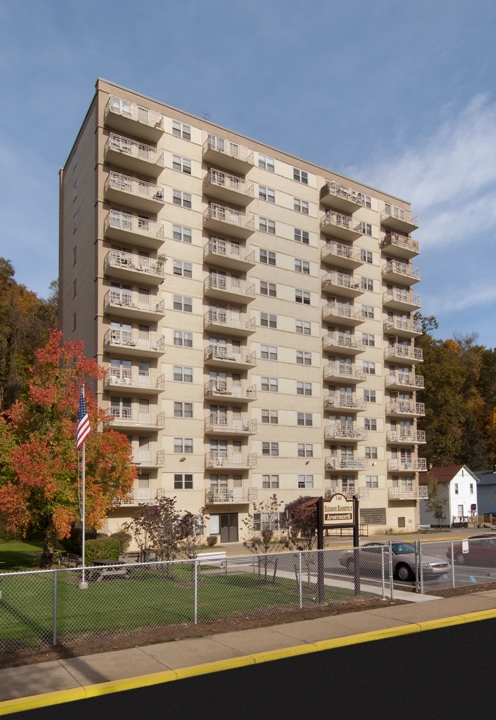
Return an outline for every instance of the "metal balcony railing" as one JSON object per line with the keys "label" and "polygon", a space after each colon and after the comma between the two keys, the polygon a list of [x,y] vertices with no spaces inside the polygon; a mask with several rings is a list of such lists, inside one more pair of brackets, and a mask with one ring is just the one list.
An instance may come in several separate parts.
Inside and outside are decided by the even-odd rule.
{"label": "metal balcony railing", "polygon": [[222,325],[228,328],[244,330],[255,331],[255,318],[249,317],[245,314],[241,313],[233,313],[229,311],[221,309],[206,311],[204,318],[205,326],[213,325]]}
{"label": "metal balcony railing", "polygon": [[205,348],[204,355],[205,361],[210,360],[230,361],[235,363],[250,364],[256,365],[256,352],[237,352],[232,349],[222,345],[210,345]]}
{"label": "metal balcony railing", "polygon": [[107,372],[104,381],[105,387],[117,386],[118,387],[161,389],[165,389],[165,374],[158,375],[152,372],[144,373],[137,370],[133,370],[114,368],[110,368]]}
{"label": "metal balcony railing", "polygon": [[329,272],[324,275],[321,282],[322,288],[329,286],[334,286],[339,288],[343,288],[355,291],[361,291],[360,280],[352,274],[333,272]]}
{"label": "metal balcony railing", "polygon": [[155,489],[135,487],[133,491],[129,493],[127,499],[119,502],[119,505],[126,506],[133,506],[143,504],[156,504],[157,500],[165,495],[165,490],[162,488]]}
{"label": "metal balcony railing", "polygon": [[148,126],[155,129],[164,131],[164,116],[147,108],[141,107],[136,104],[115,96],[110,96],[106,106],[104,115],[106,120],[109,113],[112,113]]}
{"label": "metal balcony railing", "polygon": [[420,268],[413,266],[409,263],[397,261],[391,261],[386,263],[382,270],[382,275],[389,275],[391,274],[402,275],[406,278],[416,279],[415,280],[420,282]]}
{"label": "metal balcony railing", "polygon": [[364,348],[363,341],[355,338],[354,336],[336,333],[328,333],[323,338],[323,348],[343,348],[353,350],[362,351]]}
{"label": "metal balcony railing", "polygon": [[150,275],[162,278],[165,278],[165,263],[162,261],[153,261],[149,258],[144,257],[123,251],[115,250],[111,250],[106,256],[104,262],[104,269],[105,273],[109,268],[114,268],[139,272],[145,275]]}
{"label": "metal balcony railing", "polygon": [[203,183],[204,188],[210,184],[216,185],[220,188],[224,188],[231,191],[239,193],[248,197],[254,197],[254,184],[246,182],[244,178],[238,177],[222,171],[211,168],[205,176]]}
{"label": "metal balcony railing", "polygon": [[120,307],[139,310],[154,313],[158,315],[164,314],[164,300],[156,302],[156,297],[144,295],[134,292],[127,292],[122,290],[112,289],[106,293],[104,301],[105,310],[109,307]]}
{"label": "metal balcony railing", "polygon": [[246,489],[240,488],[218,490],[214,489],[205,490],[205,504],[242,503],[250,503],[256,501],[258,498],[258,488],[248,488]]}
{"label": "metal balcony railing", "polygon": [[384,248],[388,246],[392,246],[415,254],[419,254],[419,242],[407,236],[392,232],[386,234],[381,243],[381,248]]}
{"label": "metal balcony railing", "polygon": [[414,320],[406,320],[402,318],[398,317],[390,318],[384,321],[384,330],[385,332],[393,330],[404,331],[415,333],[422,333],[422,325],[420,321]]}
{"label": "metal balcony railing", "polygon": [[364,458],[357,459],[353,458],[341,458],[337,456],[330,456],[326,458],[326,469],[345,470],[349,470],[353,471],[364,470],[367,466],[367,460]]}
{"label": "metal balcony railing", "polygon": [[160,351],[165,352],[165,337],[154,333],[141,334],[139,330],[108,329],[105,334],[105,346],[136,348],[136,351],[143,350]]}
{"label": "metal balcony railing", "polygon": [[325,397],[324,404],[326,409],[335,408],[339,409],[356,410],[358,411],[366,409],[367,403],[362,399],[358,399],[355,395],[351,394],[335,392]]}
{"label": "metal balcony railing", "polygon": [[146,198],[159,202],[164,203],[164,188],[156,184],[141,180],[113,171],[111,171],[105,182],[105,193],[110,188]]}
{"label": "metal balcony railing", "polygon": [[419,223],[419,218],[417,214],[413,214],[411,211],[404,209],[391,205],[388,205],[381,213],[381,222],[387,221],[390,217],[412,225],[418,227]]}
{"label": "metal balcony railing", "polygon": [[123,154],[164,168],[164,153],[153,147],[120,135],[112,133],[106,142],[104,151],[106,155],[110,150],[122,153]]}
{"label": "metal balcony railing", "polygon": [[224,154],[229,157],[234,158],[249,164],[254,164],[254,153],[249,148],[224,138],[218,137],[213,135],[209,135],[203,146],[203,154],[207,153],[210,149]]}
{"label": "metal balcony railing", "polygon": [[375,488],[369,488],[365,486],[356,487],[350,486],[343,488],[336,484],[334,484],[324,489],[324,499],[329,501],[333,494],[339,493],[344,495],[350,501],[355,495],[360,500],[365,500],[369,499],[369,490]]}
{"label": "metal balcony railing", "polygon": [[352,261],[353,263],[362,264],[360,249],[356,249],[349,245],[336,242],[337,241],[330,241],[321,249],[321,259],[324,260],[327,258],[331,257],[331,259],[336,258],[338,265],[340,259]]}
{"label": "metal balcony railing", "polygon": [[165,463],[165,451],[161,450],[155,451],[139,450],[137,458],[135,460],[135,464],[142,466],[155,466],[162,467]]}
{"label": "metal balcony railing", "polygon": [[204,213],[204,221],[216,220],[245,229],[245,230],[254,231],[255,227],[255,217],[250,213],[245,213],[238,210],[214,203],[211,203]]}
{"label": "metal balcony railing", "polygon": [[206,468],[252,468],[257,466],[257,453],[252,453],[245,454],[241,453],[236,453],[216,454],[206,453]]}
{"label": "metal balcony railing", "polygon": [[392,443],[408,443],[406,444],[425,443],[426,441],[426,435],[425,431],[421,430],[416,430],[409,431],[405,430],[396,431],[387,431],[387,442]]}
{"label": "metal balcony railing", "polygon": [[326,440],[342,439],[343,440],[363,440],[367,439],[367,431],[361,428],[357,428],[350,424],[346,424],[342,425],[337,423],[336,424],[325,427],[324,434]]}
{"label": "metal balcony railing", "polygon": [[427,487],[408,488],[394,487],[389,487],[388,490],[388,498],[391,500],[415,500],[426,499],[428,496]]}
{"label": "metal balcony railing", "polygon": [[239,418],[224,414],[219,413],[217,414],[213,414],[209,417],[205,419],[205,432],[234,433],[248,433],[252,434],[257,432],[257,423],[256,419],[251,419],[244,417]]}
{"label": "metal balcony railing", "polygon": [[352,320],[362,321],[362,310],[355,310],[352,306],[338,303],[330,302],[325,305],[323,309],[323,318],[329,317],[329,316]]}
{"label": "metal balcony railing", "polygon": [[410,416],[417,416],[425,415],[425,403],[419,403],[407,400],[396,400],[386,404],[386,414],[400,414]]}
{"label": "metal balcony railing", "polygon": [[111,228],[146,236],[155,239],[165,239],[164,231],[164,227],[153,221],[127,213],[116,210],[111,210],[106,217],[104,227],[106,233]]}
{"label": "metal balcony railing", "polygon": [[348,215],[331,211],[327,211],[325,215],[321,220],[321,229],[334,228],[342,229],[354,234],[361,234],[361,222]]}
{"label": "metal balcony railing", "polygon": [[211,275],[204,280],[204,292],[208,292],[210,290],[216,290],[227,291],[225,292],[251,297],[255,297],[255,283],[248,284],[246,281],[223,275],[218,274],[216,275]]}
{"label": "metal balcony railing", "polygon": [[225,398],[230,397],[241,400],[255,400],[257,396],[257,392],[256,385],[248,385],[244,383],[240,383],[238,384],[217,378],[217,379],[208,381],[205,385],[205,396],[207,397],[212,396]]}
{"label": "metal balcony railing", "polygon": [[386,347],[385,354],[385,358],[394,358],[392,357],[403,358],[413,360],[420,362],[424,361],[423,360],[423,350],[409,345],[394,344],[394,345]]}
{"label": "metal balcony railing", "polygon": [[389,459],[387,463],[388,467],[388,471],[393,471],[391,472],[400,471],[427,471],[427,463],[425,458],[408,458],[406,459]]}
{"label": "metal balcony railing", "polygon": [[391,386],[402,386],[420,389],[424,389],[424,377],[413,373],[393,373],[386,376],[386,382],[385,380],[386,387]]}
{"label": "metal balcony railing", "polygon": [[124,426],[149,427],[165,427],[165,413],[161,412],[157,414],[139,412],[132,409],[124,408],[116,408],[110,407],[108,410],[108,415],[113,418],[112,427],[116,427],[120,425]]}
{"label": "metal balcony railing", "polygon": [[399,288],[394,288],[391,290],[386,290],[383,294],[383,304],[394,302],[407,304],[421,307],[421,295]]}
{"label": "metal balcony railing", "polygon": [[238,261],[245,263],[254,264],[256,263],[255,256],[255,251],[249,251],[237,243],[233,243],[219,238],[211,238],[204,248],[204,257],[211,255],[217,255],[221,258],[225,258],[229,260]]}
{"label": "metal balcony railing", "polygon": [[365,380],[366,378],[364,373],[362,370],[354,368],[353,365],[331,362],[324,366],[324,378],[335,378],[335,377],[345,380]]}
{"label": "metal balcony railing", "polygon": [[347,201],[361,206],[365,206],[365,200],[363,194],[357,192],[350,187],[339,184],[334,181],[327,180],[322,190],[322,195],[329,194]]}

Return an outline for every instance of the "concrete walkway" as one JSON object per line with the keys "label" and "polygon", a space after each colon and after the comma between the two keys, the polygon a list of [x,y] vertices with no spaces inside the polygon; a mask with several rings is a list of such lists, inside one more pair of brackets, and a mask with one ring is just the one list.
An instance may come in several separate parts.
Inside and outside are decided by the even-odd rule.
{"label": "concrete walkway", "polygon": [[394,606],[267,627],[226,633],[205,638],[189,639],[42,663],[35,665],[0,670],[0,716],[32,707],[76,700],[95,695],[154,684],[196,675],[339,646],[380,639],[389,636],[414,632],[496,616],[496,590],[492,590],[428,602]]}

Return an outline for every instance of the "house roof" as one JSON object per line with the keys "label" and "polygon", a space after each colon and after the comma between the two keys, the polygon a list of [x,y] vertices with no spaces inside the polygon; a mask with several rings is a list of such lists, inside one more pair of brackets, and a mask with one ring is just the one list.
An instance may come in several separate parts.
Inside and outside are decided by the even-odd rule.
{"label": "house roof", "polygon": [[430,479],[434,478],[441,483],[448,483],[463,469],[467,471],[478,483],[480,479],[465,465],[456,465],[432,468],[427,472],[423,472],[419,473],[419,485],[427,485]]}
{"label": "house roof", "polygon": [[492,470],[486,470],[482,471],[478,471],[474,473],[477,477],[480,485],[496,485],[496,472]]}

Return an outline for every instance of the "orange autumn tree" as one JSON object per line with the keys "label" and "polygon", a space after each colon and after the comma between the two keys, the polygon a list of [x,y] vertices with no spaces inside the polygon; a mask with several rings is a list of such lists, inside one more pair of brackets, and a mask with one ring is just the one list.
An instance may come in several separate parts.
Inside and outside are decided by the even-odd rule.
{"label": "orange autumn tree", "polygon": [[[104,371],[95,361],[84,356],[83,341],[63,341],[62,332],[52,330],[46,347],[36,351],[27,398],[16,402],[0,419],[0,512],[7,529],[40,533],[43,538],[42,567],[50,567],[53,556],[54,540],[68,538],[73,523],[80,520],[80,486],[78,474],[78,455],[75,445],[75,432],[80,392],[83,383],[91,383],[103,377]],[[98,408],[95,395],[87,390],[86,400],[92,433],[86,442],[86,522],[88,526],[99,527],[110,509],[129,494],[136,473],[129,444],[125,436],[109,428],[109,419],[104,410]]]}

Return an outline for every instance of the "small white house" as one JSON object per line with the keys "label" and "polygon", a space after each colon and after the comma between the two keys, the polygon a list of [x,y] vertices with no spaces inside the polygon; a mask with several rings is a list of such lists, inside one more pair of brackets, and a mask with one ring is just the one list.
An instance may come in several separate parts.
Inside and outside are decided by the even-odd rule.
{"label": "small white house", "polygon": [[470,517],[478,514],[477,499],[477,489],[478,477],[465,465],[458,465],[454,466],[440,467],[433,468],[426,472],[419,473],[419,487],[428,486],[429,479],[434,478],[440,483],[447,486],[448,504],[445,511],[445,515],[440,522],[435,518],[433,513],[427,510],[427,499],[420,499],[420,524],[425,525],[437,525],[450,526],[456,523],[467,522]]}

